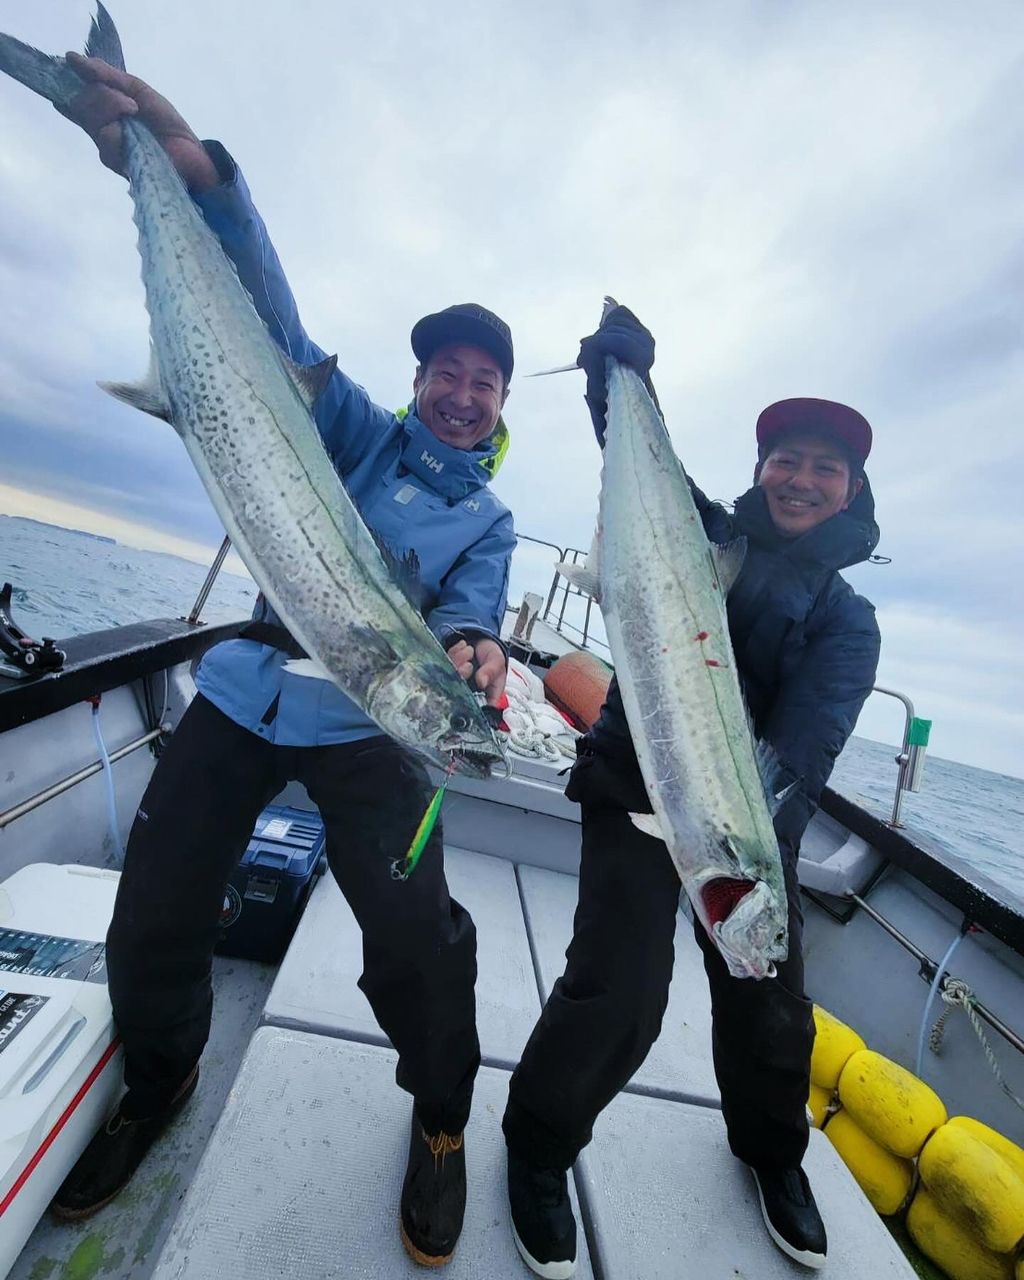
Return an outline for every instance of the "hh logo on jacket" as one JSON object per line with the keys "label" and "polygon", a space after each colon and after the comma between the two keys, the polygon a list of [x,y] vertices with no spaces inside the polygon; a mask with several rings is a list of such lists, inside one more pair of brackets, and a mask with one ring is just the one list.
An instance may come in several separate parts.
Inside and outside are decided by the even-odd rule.
{"label": "hh logo on jacket", "polygon": [[444,463],[436,459],[425,449],[421,454],[420,461],[426,464],[429,469],[436,473],[441,473],[444,467]]}

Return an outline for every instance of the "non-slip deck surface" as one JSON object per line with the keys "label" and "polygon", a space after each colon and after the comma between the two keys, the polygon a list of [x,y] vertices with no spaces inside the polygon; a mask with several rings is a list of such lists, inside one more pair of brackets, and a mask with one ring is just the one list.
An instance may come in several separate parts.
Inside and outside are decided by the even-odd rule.
{"label": "non-slip deck surface", "polygon": [[[702,958],[688,919],[680,912],[675,937],[675,963],[668,1004],[660,1037],[626,1089],[637,1092],[650,1092],[716,1108],[721,1102],[712,1064],[710,999]],[[536,956],[544,999],[564,969],[566,949],[571,940],[578,885],[576,877],[522,864],[517,869],[531,942]]]}
{"label": "non-slip deck surface", "polygon": [[[262,1027],[254,1037],[224,1113],[154,1274],[156,1280],[274,1280],[282,1277],[359,1280],[423,1277],[424,1271],[409,1260],[398,1237],[399,1204],[409,1142],[411,1103],[394,1083],[395,1053],[389,1049],[274,1027]],[[473,1114],[466,1136],[468,1199],[463,1233],[453,1260],[443,1271],[447,1280],[521,1280],[528,1274],[515,1250],[508,1224],[504,1147],[499,1124],[507,1092],[507,1073],[484,1067],[477,1080]],[[577,1275],[583,1280],[594,1278],[583,1239]]]}
{"label": "non-slip deck surface", "polygon": [[[579,1160],[575,1174],[591,1221],[595,1252],[606,1280],[796,1280],[811,1273],[786,1257],[767,1240],[751,1175],[729,1152],[721,1112],[660,1099],[623,1093],[611,1104],[595,1126],[594,1139]],[[836,1280],[913,1280],[916,1274],[822,1132],[814,1130],[804,1164],[829,1236],[826,1277]]]}
{"label": "non-slip deck surface", "polygon": [[[478,942],[477,1021],[483,1060],[492,1065],[515,1066],[541,1008],[513,864],[507,861],[447,847],[444,854],[450,893],[470,911],[476,925]],[[298,1028],[384,1045],[388,1043],[357,983],[362,970],[362,938],[354,917],[332,877],[326,875],[316,888],[268,998],[263,1020],[268,1024]]]}

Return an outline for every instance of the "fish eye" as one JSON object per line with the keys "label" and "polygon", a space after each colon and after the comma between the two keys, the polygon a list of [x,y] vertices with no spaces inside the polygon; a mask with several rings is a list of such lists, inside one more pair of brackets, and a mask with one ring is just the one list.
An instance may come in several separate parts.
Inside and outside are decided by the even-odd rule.
{"label": "fish eye", "polygon": [[462,712],[455,712],[450,719],[450,728],[456,732],[462,732],[468,729],[470,725],[469,716]]}
{"label": "fish eye", "polygon": [[775,936],[775,941],[780,942],[784,939],[784,931],[780,930]]}

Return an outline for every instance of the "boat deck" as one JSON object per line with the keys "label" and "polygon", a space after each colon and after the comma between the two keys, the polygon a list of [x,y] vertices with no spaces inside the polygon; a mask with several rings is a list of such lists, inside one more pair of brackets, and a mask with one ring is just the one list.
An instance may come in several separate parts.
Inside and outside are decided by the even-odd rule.
{"label": "boat deck", "polygon": [[[11,1275],[19,1280],[84,1280],[102,1276],[202,1280],[260,1280],[287,1276],[380,1278],[423,1274],[405,1255],[397,1231],[398,1206],[408,1140],[409,1104],[393,1083],[395,1059],[355,984],[360,968],[360,936],[348,907],[329,876],[320,882],[262,1007],[271,969],[238,961],[218,960],[218,1009],[198,1099],[150,1155],[126,1195],[91,1220],[73,1227],[41,1223]],[[804,1272],[769,1244],[749,1176],[728,1152],[710,1058],[710,1013],[699,952],[681,912],[675,973],[663,1037],[627,1089],[605,1112],[574,1171],[573,1193],[582,1227],[578,1276],[600,1280],[697,1276],[704,1280],[773,1280]],[[449,847],[446,856],[452,893],[470,909],[479,927],[478,1017],[483,1059],[467,1141],[470,1194],[464,1233],[448,1276],[519,1280],[528,1274],[514,1249],[507,1223],[501,1119],[510,1072],[556,976],[571,932],[577,882],[569,875]],[[814,1132],[807,1164],[829,1232],[831,1277],[912,1277],[914,1272],[822,1134]],[[232,1046],[249,1044],[235,1078]]]}

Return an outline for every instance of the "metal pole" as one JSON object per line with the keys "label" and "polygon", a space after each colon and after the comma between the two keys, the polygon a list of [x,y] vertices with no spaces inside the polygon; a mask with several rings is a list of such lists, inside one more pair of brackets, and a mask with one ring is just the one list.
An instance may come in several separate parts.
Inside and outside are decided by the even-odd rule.
{"label": "metal pole", "polygon": [[[102,771],[103,765],[101,761],[96,761],[20,803],[0,813],[0,831],[11,823],[90,777]],[[109,754],[109,761],[113,763],[146,745],[168,730],[165,726],[150,731]]]}
{"label": "metal pole", "polygon": [[[921,966],[921,976],[930,982],[938,968],[937,963],[918,947],[890,921],[879,913],[856,893],[851,893],[846,896],[852,901],[917,960]],[[1024,1039],[979,1001],[973,1000],[973,1008],[981,1019],[1019,1051],[1024,1053]],[[940,988],[945,990],[947,980],[950,975],[946,973]]]}
{"label": "metal pole", "polygon": [[194,625],[199,623],[201,611],[205,605],[211,590],[218,575],[231,545],[230,538],[226,536],[223,541],[216,555],[191,611],[186,620],[189,624]]}
{"label": "metal pole", "polygon": [[910,698],[898,691],[875,685],[873,691],[896,698],[905,706],[905,725],[901,751],[896,760],[899,767],[892,814],[889,825],[893,827],[900,827],[900,814],[909,758],[909,742],[911,723],[915,714],[913,705]]}

